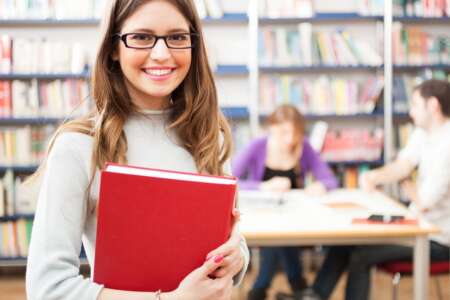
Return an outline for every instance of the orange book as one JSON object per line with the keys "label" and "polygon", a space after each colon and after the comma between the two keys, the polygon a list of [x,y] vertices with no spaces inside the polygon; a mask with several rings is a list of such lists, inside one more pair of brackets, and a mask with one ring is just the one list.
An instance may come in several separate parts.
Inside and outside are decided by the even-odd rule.
{"label": "orange book", "polygon": [[176,289],[184,277],[203,264],[208,253],[224,243],[230,236],[236,187],[236,178],[232,177],[212,176],[112,164],[108,164],[101,176],[94,272],[94,281],[108,288],[136,291],[168,291]]}

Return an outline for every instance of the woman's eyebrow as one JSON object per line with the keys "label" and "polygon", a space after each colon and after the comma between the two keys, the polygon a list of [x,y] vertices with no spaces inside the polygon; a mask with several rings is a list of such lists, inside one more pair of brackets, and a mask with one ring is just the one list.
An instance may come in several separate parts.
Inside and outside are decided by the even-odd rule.
{"label": "woman's eyebrow", "polygon": [[[166,31],[167,34],[176,33],[189,33],[189,31],[188,29],[180,28],[176,28]],[[155,34],[155,31],[147,28],[137,28],[130,31],[128,32],[143,32],[148,33]]]}

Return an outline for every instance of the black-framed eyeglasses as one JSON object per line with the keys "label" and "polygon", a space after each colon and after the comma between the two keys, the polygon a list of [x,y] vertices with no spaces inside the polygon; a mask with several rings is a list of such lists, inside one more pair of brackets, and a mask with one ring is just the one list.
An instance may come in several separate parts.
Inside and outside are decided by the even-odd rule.
{"label": "black-framed eyeglasses", "polygon": [[196,37],[199,35],[195,33],[177,33],[161,36],[156,35],[148,33],[130,33],[120,34],[118,33],[113,36],[123,41],[124,45],[128,48],[137,49],[152,49],[156,44],[159,39],[163,39],[168,49],[186,49],[193,48],[195,45]]}

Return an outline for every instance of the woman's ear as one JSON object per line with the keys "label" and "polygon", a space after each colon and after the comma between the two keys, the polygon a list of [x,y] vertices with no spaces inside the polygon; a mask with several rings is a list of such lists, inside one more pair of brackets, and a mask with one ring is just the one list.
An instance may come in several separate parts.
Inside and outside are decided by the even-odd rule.
{"label": "woman's ear", "polygon": [[441,108],[439,101],[436,97],[432,97],[427,100],[427,104],[432,110],[437,112],[442,113]]}

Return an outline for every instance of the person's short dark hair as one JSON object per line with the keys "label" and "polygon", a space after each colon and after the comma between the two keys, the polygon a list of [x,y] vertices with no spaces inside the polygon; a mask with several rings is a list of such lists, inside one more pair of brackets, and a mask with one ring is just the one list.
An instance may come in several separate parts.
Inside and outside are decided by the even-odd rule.
{"label": "person's short dark hair", "polygon": [[444,80],[433,79],[427,80],[415,87],[414,90],[419,92],[422,97],[426,100],[434,96],[438,101],[440,105],[442,113],[445,117],[450,117],[450,82]]}

